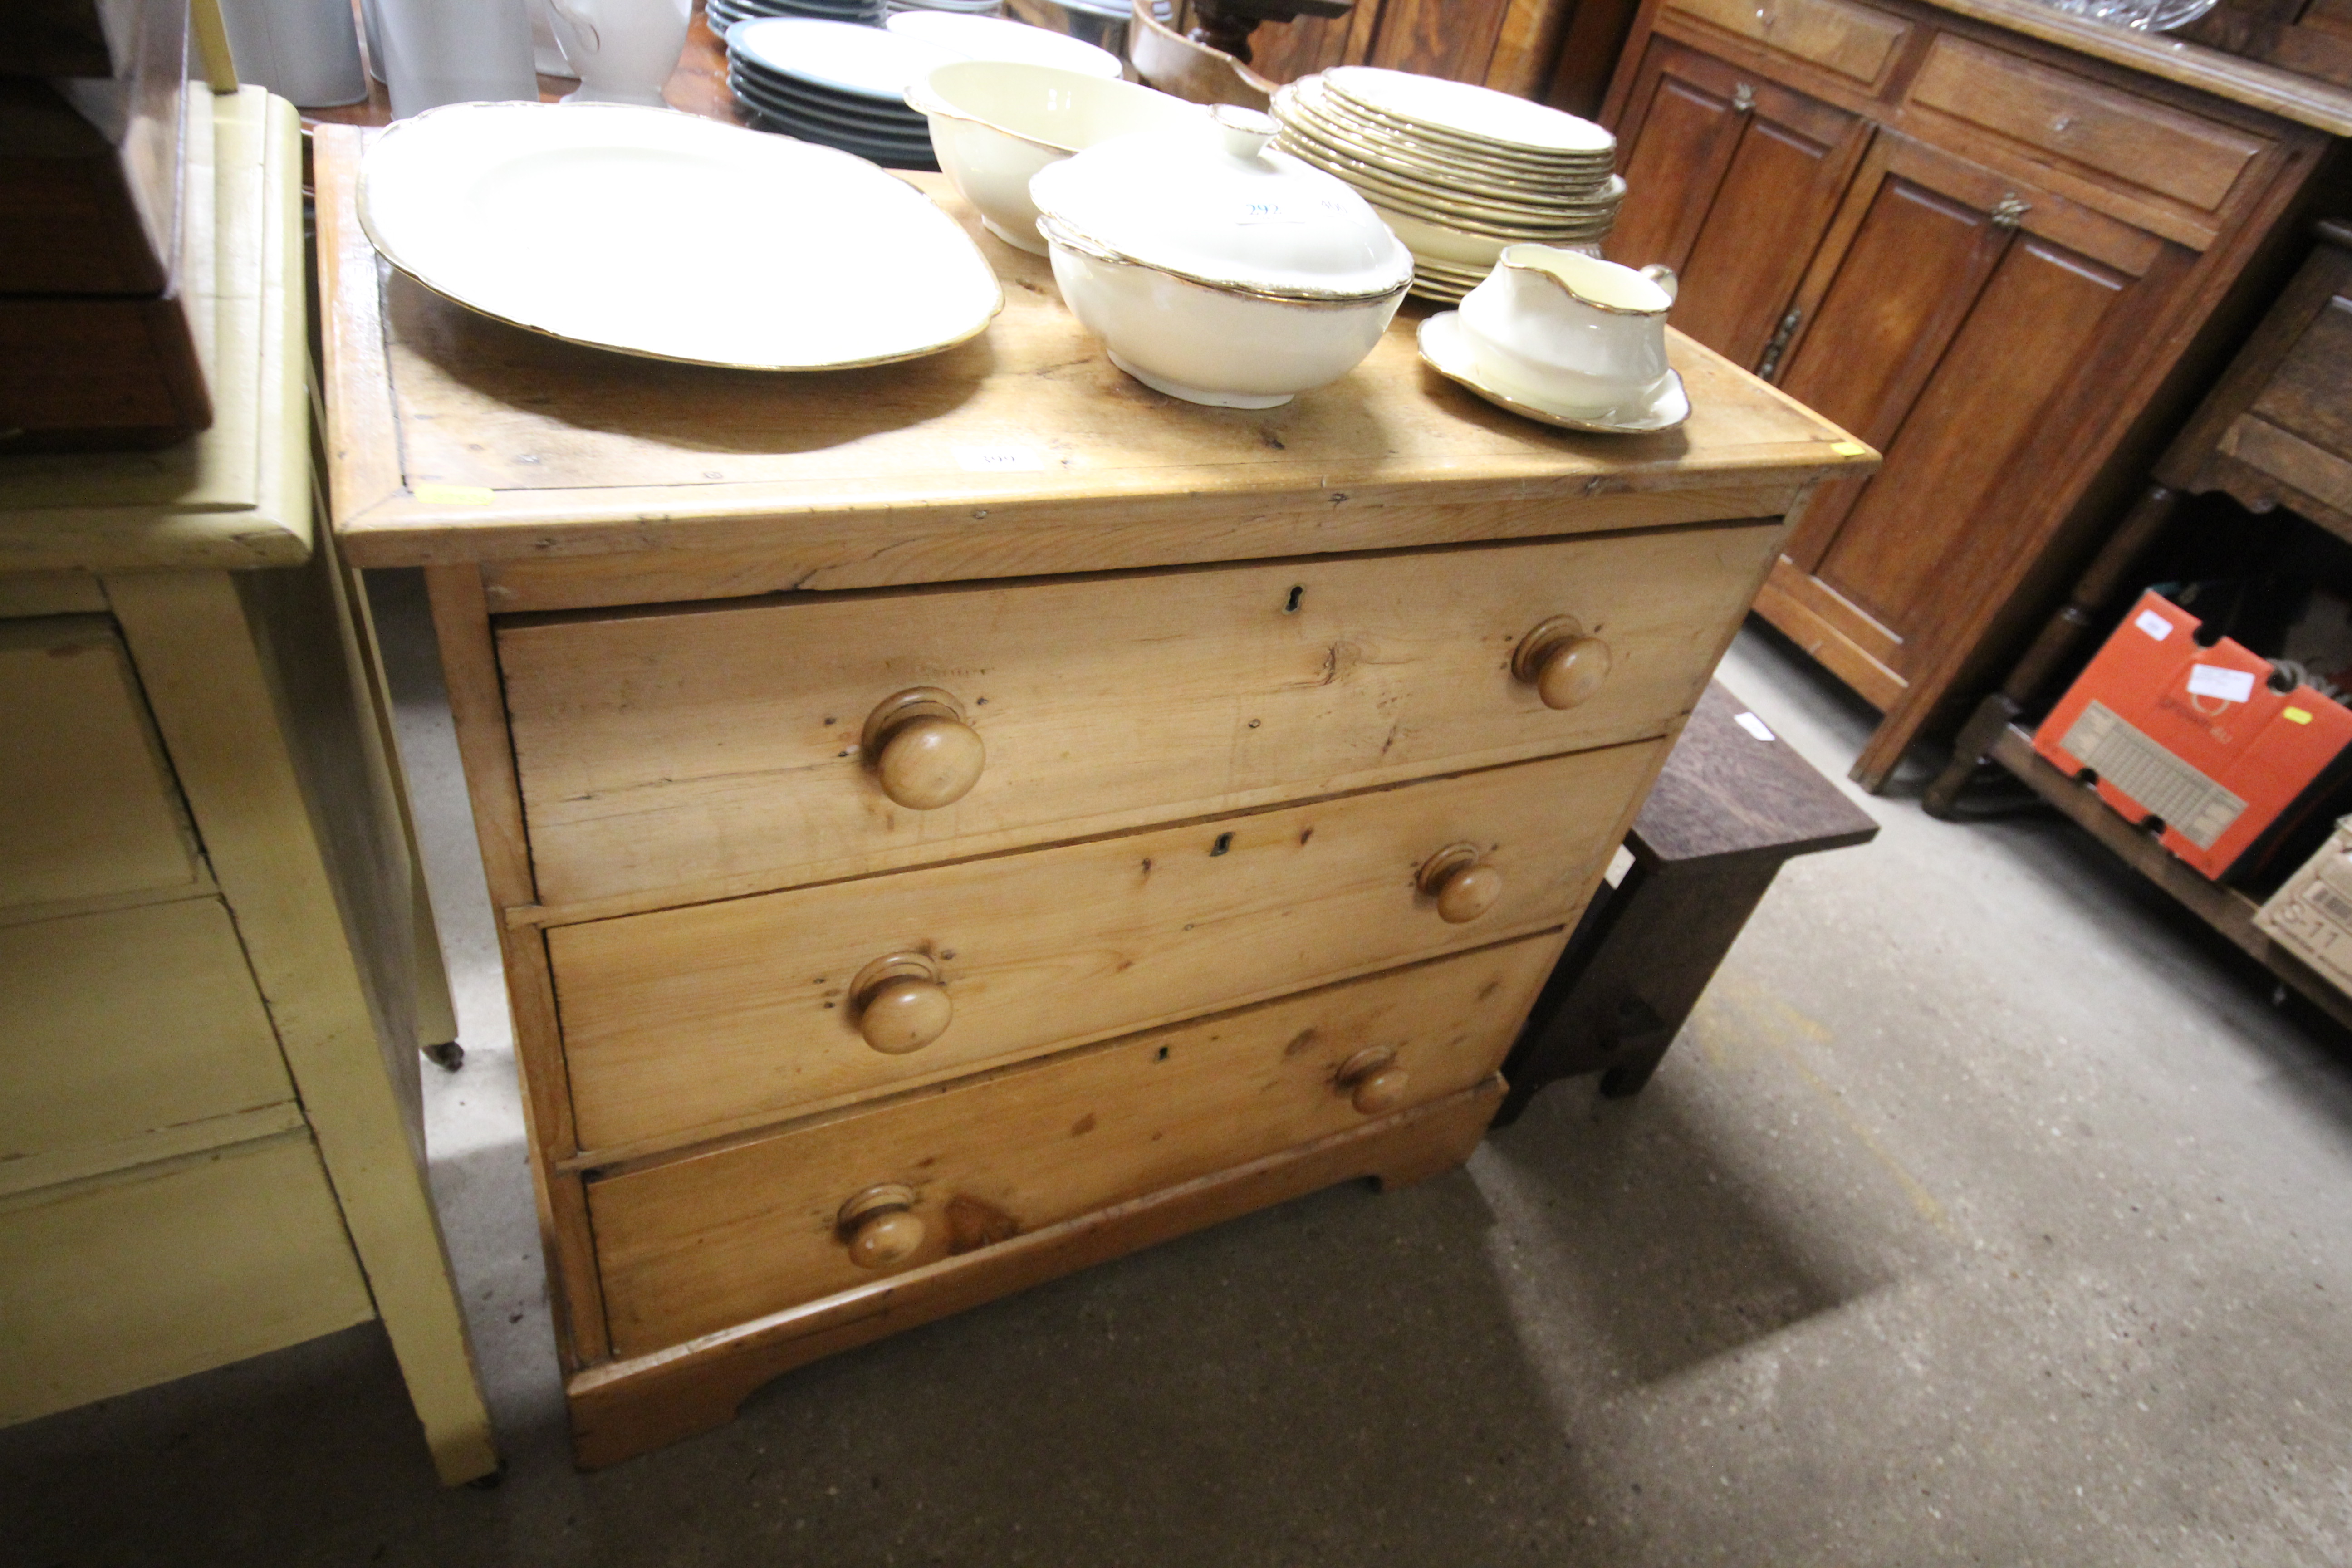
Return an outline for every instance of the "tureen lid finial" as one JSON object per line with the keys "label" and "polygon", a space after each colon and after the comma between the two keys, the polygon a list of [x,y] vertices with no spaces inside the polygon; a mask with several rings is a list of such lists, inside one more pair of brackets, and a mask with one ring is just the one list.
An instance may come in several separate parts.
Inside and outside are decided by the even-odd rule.
{"label": "tureen lid finial", "polygon": [[1252,159],[1257,157],[1275,138],[1279,131],[1278,123],[1267,113],[1238,105],[1220,104],[1212,109],[1211,117],[1219,127],[1223,146],[1229,153],[1238,158]]}

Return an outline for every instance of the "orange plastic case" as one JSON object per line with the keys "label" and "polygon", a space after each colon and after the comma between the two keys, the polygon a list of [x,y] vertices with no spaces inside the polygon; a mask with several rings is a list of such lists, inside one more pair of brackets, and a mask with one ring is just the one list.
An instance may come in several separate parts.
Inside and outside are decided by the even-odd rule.
{"label": "orange plastic case", "polygon": [[2271,662],[2225,637],[2209,647],[2197,645],[2200,620],[2153,592],[2145,595],[2040,727],[2035,752],[2072,777],[2093,771],[2100,796],[2135,824],[2161,818],[2165,847],[2209,877],[2219,880],[2352,742],[2352,712],[2305,685],[2282,695],[2270,688]]}

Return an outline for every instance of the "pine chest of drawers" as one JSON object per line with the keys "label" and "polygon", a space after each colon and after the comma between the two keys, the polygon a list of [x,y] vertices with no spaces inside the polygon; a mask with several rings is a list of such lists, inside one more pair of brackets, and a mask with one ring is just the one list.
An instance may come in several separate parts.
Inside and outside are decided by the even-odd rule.
{"label": "pine chest of drawers", "polygon": [[1617,444],[1545,429],[1476,403],[1418,364],[1409,313],[1353,376],[1268,414],[1204,409],[1169,401],[1121,375],[1061,308],[1045,266],[983,238],[1009,305],[982,339],[929,361],[819,377],[743,376],[594,353],[476,318],[380,269],[350,213],[357,136],[327,129],[315,146],[334,512],[349,555],[361,565],[425,567],[505,952],[578,1456],[598,1465],[724,1421],[750,1390],[790,1367],[1207,1223],[1345,1179],[1416,1180],[1466,1158],[1498,1102],[1502,1054],[1811,486],[1875,461],[1857,442],[1700,349],[1675,345],[1697,412],[1682,431]]}

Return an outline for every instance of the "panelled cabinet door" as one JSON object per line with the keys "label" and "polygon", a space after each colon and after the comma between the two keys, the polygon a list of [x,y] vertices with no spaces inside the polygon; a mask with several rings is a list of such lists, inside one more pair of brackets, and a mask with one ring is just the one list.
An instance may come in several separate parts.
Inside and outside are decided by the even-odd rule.
{"label": "panelled cabinet door", "polygon": [[1780,350],[1781,323],[1869,140],[1869,122],[1663,38],[1652,42],[1620,126],[1628,195],[1605,253],[1630,267],[1663,261],[1682,275],[1682,288],[1671,319],[1679,329],[1737,363],[1769,374]]}
{"label": "panelled cabinet door", "polygon": [[1776,380],[1785,390],[1885,453],[1884,469],[1864,482],[1831,484],[1816,493],[1766,592],[1786,595],[1851,646],[1818,655],[1885,709],[1934,655],[1942,620],[1969,612],[1970,590],[2021,552],[2036,550],[2056,525],[2068,469],[2102,439],[2084,421],[2106,417],[2110,400],[2096,393],[2137,349],[2135,323],[2149,321],[2193,258],[2179,246],[1888,131],[1873,146],[1796,300],[1802,318]]}

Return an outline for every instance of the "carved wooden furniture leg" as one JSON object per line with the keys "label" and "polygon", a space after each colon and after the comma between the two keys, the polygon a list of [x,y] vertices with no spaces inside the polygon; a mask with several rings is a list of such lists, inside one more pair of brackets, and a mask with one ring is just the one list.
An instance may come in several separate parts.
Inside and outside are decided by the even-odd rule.
{"label": "carved wooden furniture leg", "polygon": [[1980,702],[1957,737],[1951,760],[1926,791],[1922,805],[1929,815],[1947,820],[1955,816],[1958,797],[2007,725],[2033,705],[2052,676],[2100,623],[2100,614],[2125,585],[2126,575],[2176,511],[2183,496],[2163,484],[2151,484],[2077,581],[2065,605],[2054,614],[2011,670],[2001,688]]}

